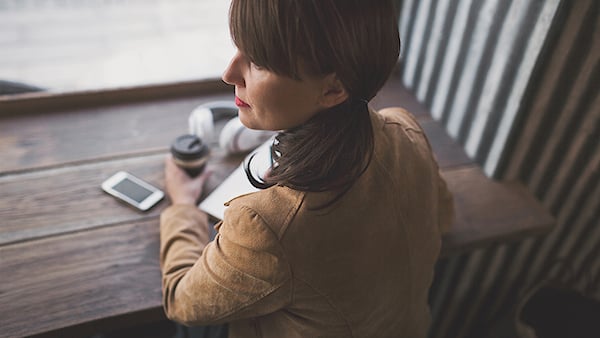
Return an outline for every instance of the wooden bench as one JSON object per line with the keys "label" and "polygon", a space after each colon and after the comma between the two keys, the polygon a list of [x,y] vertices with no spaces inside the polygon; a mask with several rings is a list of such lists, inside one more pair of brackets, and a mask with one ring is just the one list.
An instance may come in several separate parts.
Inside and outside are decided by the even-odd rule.
{"label": "wooden bench", "polygon": [[[161,283],[158,262],[159,240],[158,215],[169,203],[165,200],[145,214],[121,204],[100,189],[101,182],[117,170],[126,170],[158,186],[163,187],[163,161],[171,140],[187,131],[187,118],[192,109],[202,103],[215,100],[232,99],[232,90],[218,83],[188,83],[126,90],[57,95],[35,95],[28,99],[0,98],[0,274],[0,337],[41,336],[81,336],[109,328],[118,328],[163,319],[161,304]],[[403,86],[398,78],[393,78],[372,102],[372,107],[403,106],[415,114],[426,131],[456,203],[456,221],[451,231],[443,239],[443,256],[483,247],[495,242],[511,241],[549,231],[554,220],[518,182],[499,182],[489,179]],[[215,148],[210,164],[216,171],[208,183],[207,192],[215,188],[241,161],[242,156],[226,156]]]}

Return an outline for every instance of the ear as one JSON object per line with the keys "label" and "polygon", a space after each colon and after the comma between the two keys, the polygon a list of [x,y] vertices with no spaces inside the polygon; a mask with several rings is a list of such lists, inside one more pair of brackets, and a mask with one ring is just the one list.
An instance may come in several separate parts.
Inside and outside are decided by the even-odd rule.
{"label": "ear", "polygon": [[337,105],[347,100],[349,95],[347,91],[335,73],[327,74],[323,79],[323,83],[322,92],[320,99],[320,104],[326,108],[329,108]]}

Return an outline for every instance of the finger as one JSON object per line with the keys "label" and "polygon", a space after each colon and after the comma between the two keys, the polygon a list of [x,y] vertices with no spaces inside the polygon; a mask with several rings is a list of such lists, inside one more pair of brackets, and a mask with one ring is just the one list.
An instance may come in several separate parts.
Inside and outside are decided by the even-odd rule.
{"label": "finger", "polygon": [[213,170],[206,170],[202,172],[198,178],[202,183],[203,186],[206,181],[207,181],[212,174],[213,172]]}
{"label": "finger", "polygon": [[167,164],[171,162],[172,162],[173,157],[171,153],[168,153],[165,157],[165,164]]}
{"label": "finger", "polygon": [[165,156],[165,165],[166,171],[174,171],[174,168],[177,166],[173,159],[172,155],[171,154],[167,154],[169,155]]}

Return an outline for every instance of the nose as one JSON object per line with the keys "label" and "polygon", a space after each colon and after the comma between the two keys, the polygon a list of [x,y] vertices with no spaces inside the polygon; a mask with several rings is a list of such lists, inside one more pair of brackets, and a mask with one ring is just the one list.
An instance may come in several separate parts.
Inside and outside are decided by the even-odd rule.
{"label": "nose", "polygon": [[243,66],[242,57],[241,53],[237,50],[235,54],[232,58],[228,66],[225,70],[222,76],[222,80],[226,83],[231,85],[240,86],[244,86],[245,84],[242,66]]}

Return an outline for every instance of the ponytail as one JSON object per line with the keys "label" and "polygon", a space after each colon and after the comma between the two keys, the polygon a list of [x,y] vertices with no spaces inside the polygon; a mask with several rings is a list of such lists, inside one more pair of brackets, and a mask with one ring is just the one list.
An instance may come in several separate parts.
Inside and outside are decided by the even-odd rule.
{"label": "ponytail", "polygon": [[251,183],[256,187],[263,189],[275,185],[285,186],[300,191],[318,192],[329,191],[336,192],[335,197],[323,207],[331,205],[341,197],[365,171],[372,157],[374,146],[374,140],[368,105],[365,100],[348,100],[339,105],[317,114],[307,122],[294,128],[279,133],[276,137],[271,152],[274,163],[268,176],[263,179],[254,177],[250,170],[250,160],[246,163],[245,170]]}

